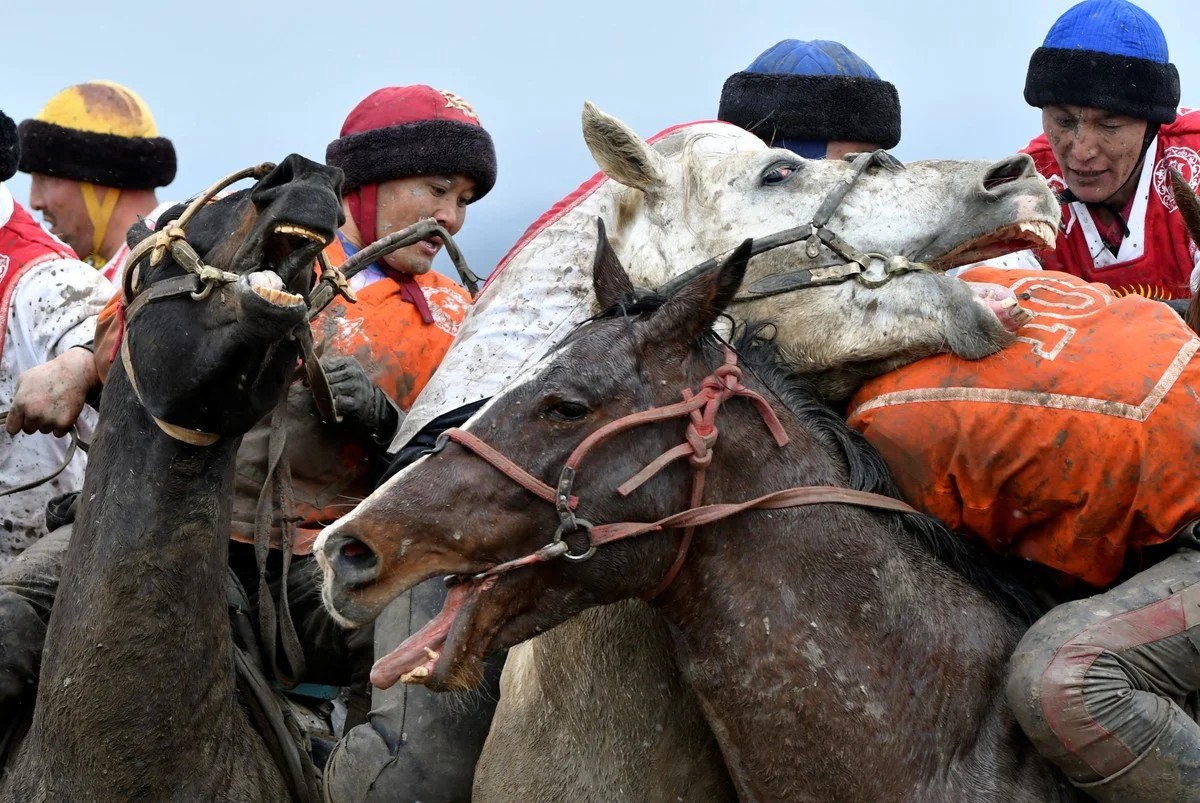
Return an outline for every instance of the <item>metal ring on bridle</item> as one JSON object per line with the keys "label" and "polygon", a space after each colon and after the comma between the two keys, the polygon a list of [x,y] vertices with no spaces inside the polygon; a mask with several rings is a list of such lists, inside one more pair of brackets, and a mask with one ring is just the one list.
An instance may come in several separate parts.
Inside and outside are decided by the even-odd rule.
{"label": "metal ring on bridle", "polygon": [[[561,555],[566,559],[573,562],[584,562],[596,554],[597,548],[591,541],[589,534],[595,525],[581,518],[574,518],[575,528],[569,531],[566,530],[566,525],[560,524],[553,537],[552,543],[565,543],[569,549]],[[578,554],[572,554],[569,550],[570,545],[564,540],[564,536],[574,534],[582,531],[588,538],[588,550]]]}

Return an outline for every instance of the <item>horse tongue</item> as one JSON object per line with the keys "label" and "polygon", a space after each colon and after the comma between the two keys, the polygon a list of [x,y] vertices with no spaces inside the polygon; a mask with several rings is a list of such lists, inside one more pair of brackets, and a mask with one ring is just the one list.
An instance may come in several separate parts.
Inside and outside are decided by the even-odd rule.
{"label": "horse tongue", "polygon": [[386,690],[399,681],[418,684],[432,672],[444,646],[448,634],[458,613],[480,590],[476,583],[465,582],[450,588],[442,610],[420,630],[408,638],[394,650],[376,661],[371,670],[370,678],[373,686]]}
{"label": "horse tongue", "polygon": [[1016,294],[1009,288],[999,284],[976,282],[966,282],[975,295],[975,300],[992,311],[1007,330],[1014,333],[1032,319],[1032,314],[1020,306]]}

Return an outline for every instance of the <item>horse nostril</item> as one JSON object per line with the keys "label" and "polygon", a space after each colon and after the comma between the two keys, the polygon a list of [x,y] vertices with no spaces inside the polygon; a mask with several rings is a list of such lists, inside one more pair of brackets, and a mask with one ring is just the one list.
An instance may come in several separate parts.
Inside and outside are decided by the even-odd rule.
{"label": "horse nostril", "polygon": [[1026,178],[1032,177],[1035,171],[1031,157],[1025,154],[1019,154],[996,163],[990,166],[983,176],[983,188],[988,191],[995,191],[1004,186]]}
{"label": "horse nostril", "polygon": [[378,573],[378,557],[368,545],[354,536],[342,535],[332,540],[325,548],[331,564],[336,572],[341,583],[349,586],[362,585],[375,579]]}

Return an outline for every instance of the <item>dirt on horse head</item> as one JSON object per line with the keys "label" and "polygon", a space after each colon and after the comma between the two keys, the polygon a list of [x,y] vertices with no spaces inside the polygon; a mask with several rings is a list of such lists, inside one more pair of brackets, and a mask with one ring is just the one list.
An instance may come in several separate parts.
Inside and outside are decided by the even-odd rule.
{"label": "dirt on horse head", "polygon": [[[619,120],[587,103],[582,114],[583,137],[601,171],[539,219],[498,266],[464,322],[455,343],[409,413],[391,448],[395,453],[431,420],[448,411],[495,395],[559,343],[575,326],[598,311],[590,269],[597,245],[594,219],[603,219],[615,250],[638,287],[659,288],[695,265],[732,251],[745,237],[764,239],[817,221],[814,237],[758,254],[751,261],[744,295],[730,309],[737,320],[772,320],[780,325],[780,342],[798,369],[817,371],[850,364],[866,375],[887,369],[900,353],[908,360],[947,350],[972,358],[993,353],[1012,341],[1012,300],[996,296],[990,287],[972,289],[941,271],[997,254],[1055,243],[1059,204],[1026,155],[996,161],[924,161],[903,167],[885,155],[860,162],[809,161],[787,150],[767,147],[757,136],[726,123],[696,123],[672,127],[646,141]],[[801,274],[819,277],[809,290],[776,294],[802,285]],[[861,275],[847,265],[847,255],[863,260]],[[831,391],[847,396],[844,382],[829,382]]]}
{"label": "dirt on horse head", "polygon": [[138,225],[130,234],[132,252],[125,283],[124,337],[103,393],[100,418],[74,530],[47,635],[32,725],[8,764],[3,797],[16,800],[287,800],[288,786],[237,698],[226,596],[228,539],[234,459],[241,436],[276,405],[297,369],[317,256],[341,223],[341,172],[292,154],[276,167],[260,166],[255,187],[207,203],[205,197],[165,215],[157,233]]}
{"label": "dirt on horse head", "polygon": [[[698,697],[740,795],[747,800],[1075,800],[1075,792],[1026,742],[1005,703],[1001,682],[1007,658],[1036,609],[998,565],[924,516],[888,512],[895,492],[877,455],[794,375],[767,341],[743,338],[741,361],[709,329],[740,288],[748,250],[736,251],[721,268],[699,276],[662,303],[619,301],[632,286],[602,241],[595,287],[624,313],[581,326],[529,381],[495,401],[464,432],[452,430],[442,451],[425,458],[322,535],[317,552],[326,569],[326,604],[350,624],[366,623],[402,590],[433,576],[457,578],[441,616],[374,667],[377,686],[405,680],[444,690],[475,684],[482,657],[545,631],[586,608],[647,594],[676,631],[675,660]],[[819,495],[810,506],[723,512],[708,506],[703,517],[670,518],[703,503],[731,505],[800,485]],[[869,502],[828,493],[847,488],[873,492]],[[690,549],[681,548],[685,523],[696,525]],[[724,403],[719,415],[704,405],[719,396]],[[694,470],[705,472],[699,500]]]}

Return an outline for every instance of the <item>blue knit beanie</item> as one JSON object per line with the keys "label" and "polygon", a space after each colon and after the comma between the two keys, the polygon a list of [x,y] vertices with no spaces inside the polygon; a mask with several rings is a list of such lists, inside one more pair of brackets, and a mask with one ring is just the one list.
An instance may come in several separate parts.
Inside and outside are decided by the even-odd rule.
{"label": "blue knit beanie", "polygon": [[882,80],[864,60],[840,43],[823,40],[802,41],[787,38],[759,55],[746,70],[732,75],[724,83],[717,117],[757,134],[770,146],[788,148],[807,158],[823,158],[828,141],[846,141],[876,143],[890,149],[900,142],[901,120],[898,93],[892,84]]}
{"label": "blue knit beanie", "polygon": [[1053,25],[1040,48],[1036,49],[1030,61],[1024,94],[1028,104],[1040,108],[1050,103],[1097,108],[1160,124],[1173,122],[1180,99],[1180,83],[1176,66],[1170,63],[1167,44],[1162,29],[1149,13],[1126,0],[1085,0],[1065,12]]}

